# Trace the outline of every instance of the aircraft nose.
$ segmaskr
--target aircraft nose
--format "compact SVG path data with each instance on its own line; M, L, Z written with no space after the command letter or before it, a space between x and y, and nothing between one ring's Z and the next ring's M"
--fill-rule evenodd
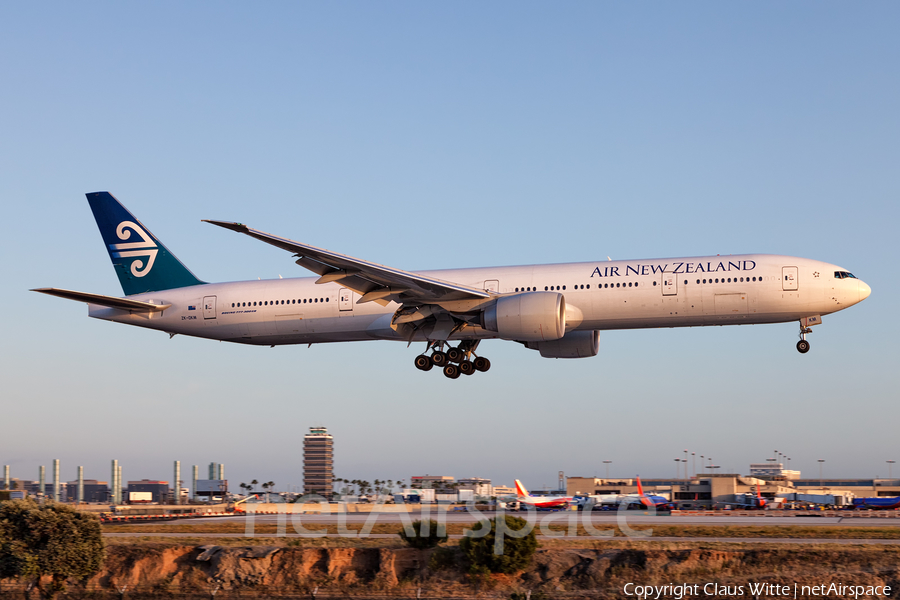
M859 300L861 301L867 299L871 293L871 289L870 286L860 280L858 283L859 293Z

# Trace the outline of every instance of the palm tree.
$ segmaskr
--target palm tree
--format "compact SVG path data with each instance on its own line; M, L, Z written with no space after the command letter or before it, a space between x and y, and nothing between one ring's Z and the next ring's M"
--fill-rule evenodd
M269 482L264 483L263 482L262 487L266 494L266 501L268 504L269 500L269 493L270 491L274 486L275 485L273 481L269 481Z

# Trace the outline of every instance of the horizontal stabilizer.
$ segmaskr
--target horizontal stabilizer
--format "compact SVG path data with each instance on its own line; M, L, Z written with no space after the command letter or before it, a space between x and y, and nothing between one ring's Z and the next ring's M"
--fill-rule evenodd
M162 311L170 307L172 304L155 304L147 302L97 294L73 291L55 288L38 288L30 291L38 292L63 298L123 310L143 312L155 312Z

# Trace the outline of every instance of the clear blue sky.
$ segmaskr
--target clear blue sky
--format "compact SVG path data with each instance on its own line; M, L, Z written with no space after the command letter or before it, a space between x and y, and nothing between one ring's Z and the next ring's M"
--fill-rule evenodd
M614 475L675 476L674 460L686 447L737 473L781 449L807 476L817 476L820 457L829 476L886 476L885 459L898 459L898 207L900 176L900 5L889 2L698 3L285 3L5 3L0 10L0 232L4 328L0 459L17 477L35 479L38 466L62 458L64 480L81 464L90 478L108 479L110 458L122 461L125 478L171 478L171 466L224 462L230 481L274 480L282 487L301 484L301 436L313 425L325 424L336 437L336 474L345 478L399 479L423 473L486 477L508 485L518 476L533 488L554 485L559 469L571 475L602 475L606 458ZM599 357L576 361L546 360L514 343L490 342L483 348L494 364L491 373L453 381L412 368L416 349L384 342L268 349L196 340L87 319L85 305L27 292L42 285L121 295L83 194L97 189L113 192L202 279L217 281L308 275L282 251L200 222L204 218L225 219L396 267L412 269L756 252L796 255L840 264L872 286L870 299L816 326L809 355L795 351L797 324L604 333Z

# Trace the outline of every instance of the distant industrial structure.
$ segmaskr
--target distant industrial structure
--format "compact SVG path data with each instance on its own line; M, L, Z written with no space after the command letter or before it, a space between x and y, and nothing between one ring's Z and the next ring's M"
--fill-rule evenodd
M317 495L327 498L331 498L334 478L333 467L333 436L328 433L326 427L311 427L309 433L304 436L303 449L303 486L305 495Z
M127 499L129 503L134 503L143 502L161 504L172 503L173 499L170 496L169 483L166 481L143 479L138 481L129 481L127 487Z

